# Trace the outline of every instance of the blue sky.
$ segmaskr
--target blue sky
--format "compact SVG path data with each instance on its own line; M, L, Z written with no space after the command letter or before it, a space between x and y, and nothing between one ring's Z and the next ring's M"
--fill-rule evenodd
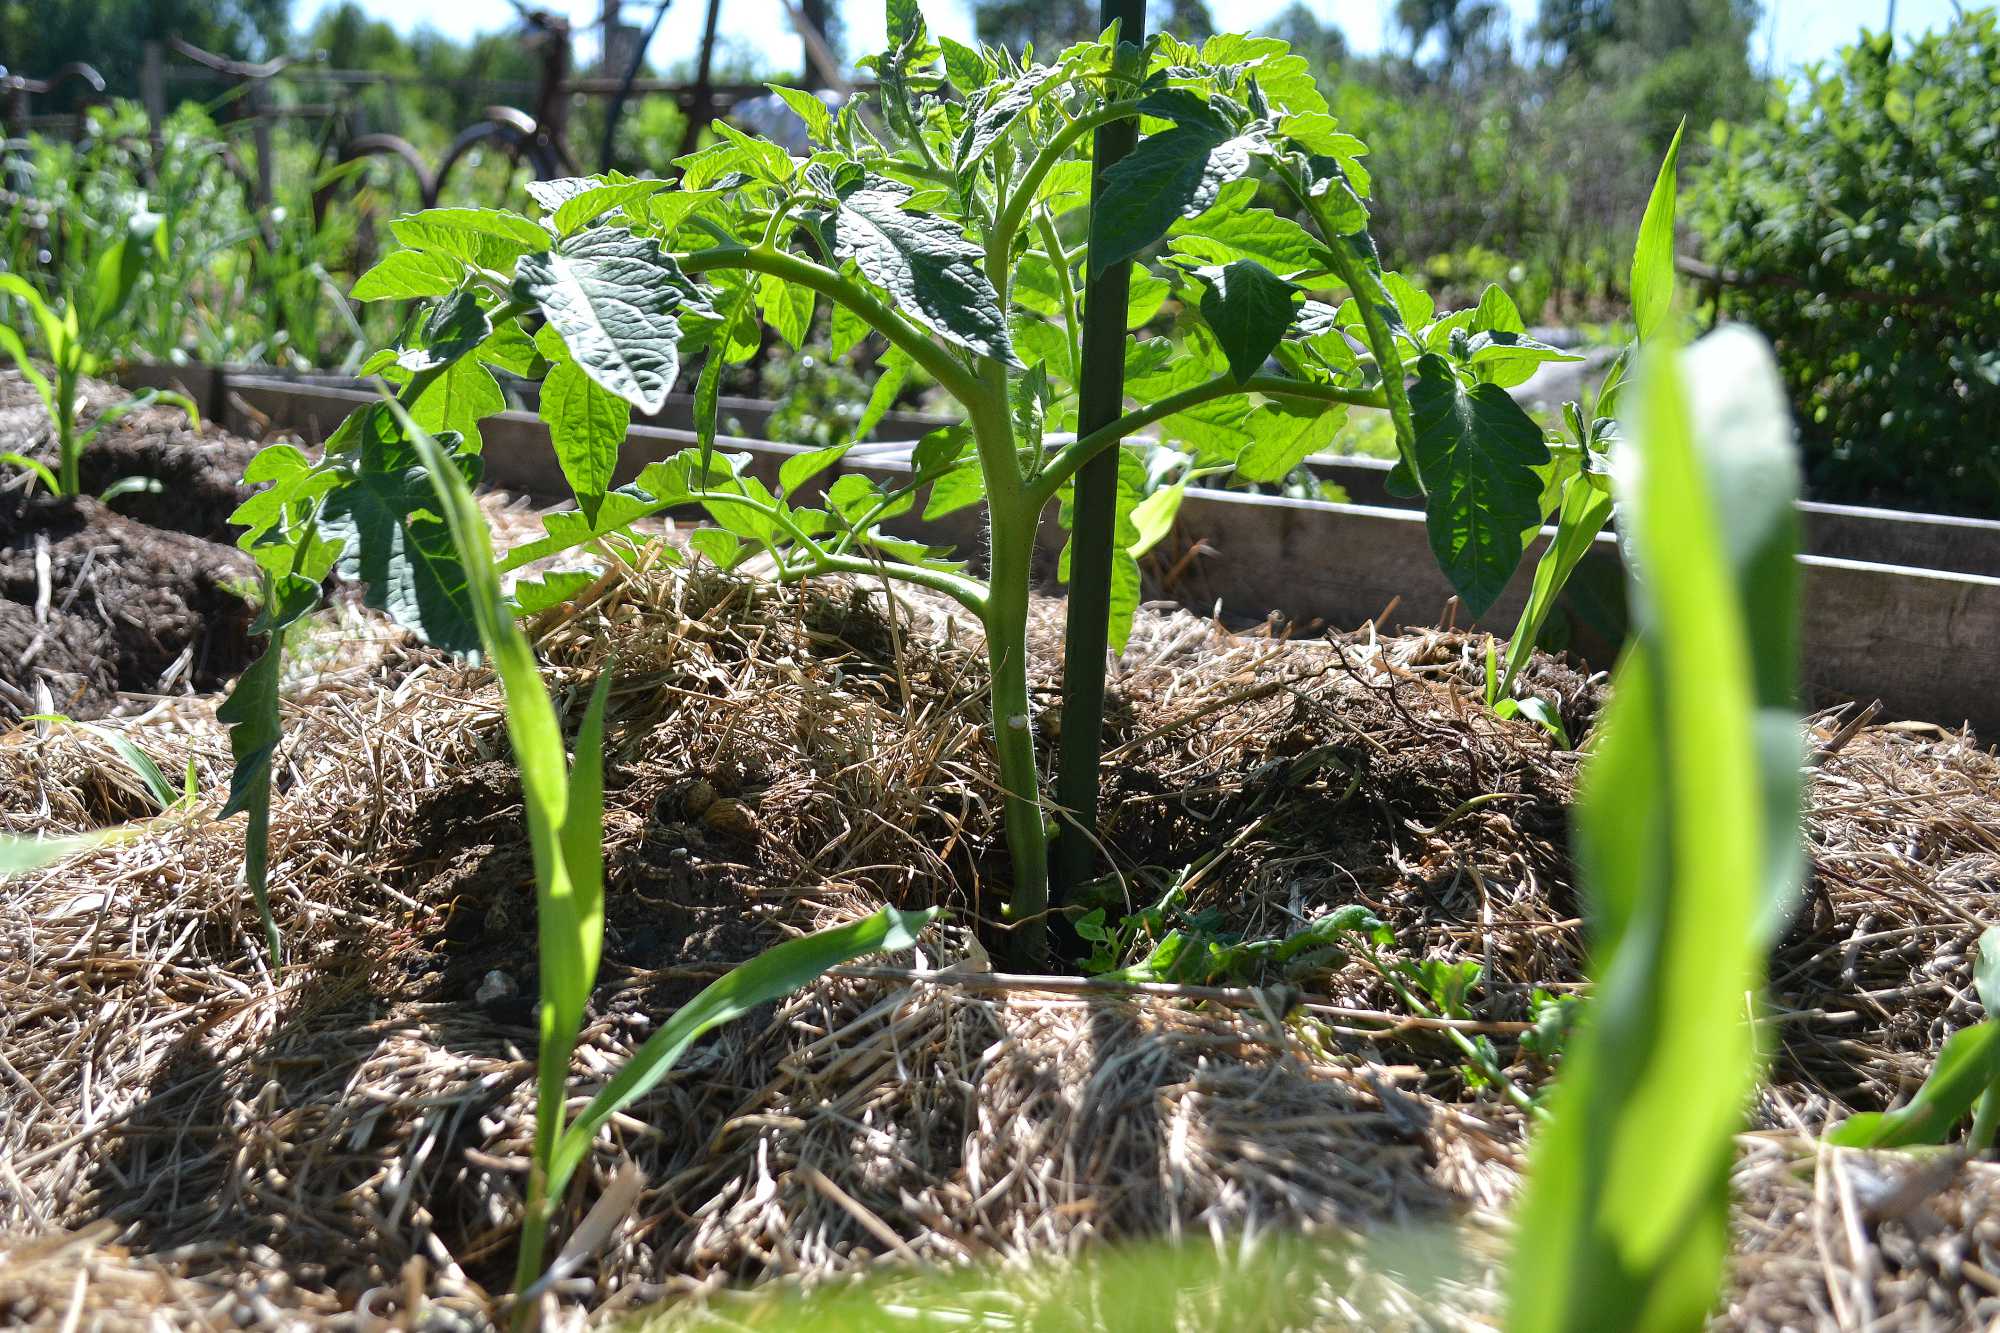
M1764 18L1753 53L1761 61L1769 52L1782 69L1829 55L1865 25L1880 30L1890 6L1886 0L1764 0ZM509 0L360 0L363 8L406 31L425 24L455 36L511 27L518 21ZM744 50L774 49L776 62L792 63L797 49L780 0L725 0L720 28L723 39ZM1388 32L1393 0L1306 0L1322 20L1339 24L1353 48L1364 52L1378 49ZM669 66L692 57L706 7L702 0L674 0L649 53L655 65ZM881 6L878 0L844 0L840 7L847 24L850 55L874 50L881 40ZM1290 0L1211 0L1211 11L1221 26L1252 31L1289 5ZM1897 32L1920 32L1950 22L1951 0L1896 0ZM973 26L965 0L925 0L923 7L934 30L969 40ZM601 0L538 0L539 7L570 13L579 29L597 19ZM652 0L624 0L624 21L643 25L652 16ZM1532 20L1536 0L1508 0L1520 24ZM300 15L313 15L337 0L303 0ZM587 60L596 43L580 42L580 52Z

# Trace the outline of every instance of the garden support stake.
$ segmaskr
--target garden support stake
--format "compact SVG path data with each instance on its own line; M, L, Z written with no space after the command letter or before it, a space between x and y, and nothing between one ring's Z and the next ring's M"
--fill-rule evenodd
M1060 823L1052 851L1053 906L1058 907L1093 874L1095 848L1119 458L1116 450L1106 450L1079 469L1075 480L1069 598L1067 606L1063 682L1063 726L1057 763L1056 798ZM1113 264L1087 281L1084 294L1079 375L1078 434L1085 435L1110 425L1123 412L1124 364L1131 263ZM1119 117L1096 128L1093 140L1093 178L1101 192L1104 173L1128 153L1137 141L1137 120ZM1126 64L1144 41L1145 0L1103 0L1101 26L1119 25L1119 61ZM1046 948L1046 931L1030 936Z

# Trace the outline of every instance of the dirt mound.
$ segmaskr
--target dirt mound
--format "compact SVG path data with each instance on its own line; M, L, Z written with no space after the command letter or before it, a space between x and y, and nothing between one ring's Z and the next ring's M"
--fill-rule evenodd
M949 605L840 583L783 591L750 579L669 570L613 579L539 623L541 653L572 724L606 660L616 661L607 757L607 958L573 1077L598 1084L694 989L770 941L890 902L954 907L914 953L843 971L717 1034L606 1131L573 1208L587 1208L626 1162L646 1177L632 1213L560 1288L572 1308L624 1315L668 1299L679 1322L732 1324L731 1285L879 1271L879 1260L1016 1264L1138 1238L1189 1239L1236 1257L1280 1231L1353 1242L1417 1224L1449 1233L1460 1269L1441 1282L1434 1260L1393 1255L1313 1274L1322 1321L1398 1329L1493 1326L1504 1281L1504 1210L1521 1172L1524 1114L1490 1078L1470 1076L1446 1029L1489 1041L1508 1081L1531 1095L1551 1071L1519 1044L1534 992L1575 990L1583 951L1562 830L1578 756L1480 708L1448 635L1285 642L1184 615L1143 614L1113 684L1103 904L1112 922L1180 887L1179 923L1218 942L1279 936L1341 903L1370 905L1395 932L1391 958L1482 965L1466 1019L1423 1018L1365 957L1330 957L1305 977L1262 970L1111 995L1076 977L1014 978L987 968L1005 873L977 629ZM272 896L293 965L271 977L237 882L238 827L184 815L0 891L0 1044L17 1076L0 1083L0 1225L0 1313L55 1325L69 1306L47 1256L66 1234L104 1328L222 1308L250 1327L356 1318L492 1320L509 1273L532 1123L532 879L495 688L483 673L392 652L374 668L320 681L294 700L279 776ZM1995 886L1996 762L1960 734L1869 727L1819 759L1812 788L1813 903L1773 968L1779 1063L1743 1164L1743 1262L1724 1324L1762 1328L1828 1301L2000 1313L1972 1270L1947 1266L1889 1221L1831 1298L1819 1251L1852 1191L1812 1188L1810 1130L1902 1096L1970 1005L1966 955ZM1987 1226L1985 1167L1953 1165L1951 1226ZM55 735L0 760L65 773ZM192 746L214 764L213 725L191 716ZM1053 643L1061 606L1042 604L1035 642ZM148 735L170 772L182 754ZM50 810L88 804L47 791Z
M248 629L255 613L245 593L254 587L255 566L234 547L138 523L88 498L21 497L0 495L0 694L0 716L52 711L93 718L112 707L117 692L154 694L217 690L255 655Z
M95 718L115 706L120 693L149 694L215 690L239 672L255 652L247 631L254 613L244 594L254 586L255 566L232 546L226 518L248 491L241 483L242 469L257 446L216 432L194 433L178 411L154 407L117 420L98 435L82 458L83 497L61 500L26 492L26 478L16 474L0 492L0 718L50 711ZM15 451L51 460L52 442L41 405L17 374L0 375L0 452ZM108 507L89 497L131 476L157 481L158 491L122 493ZM120 395L95 383L86 385L84 424Z

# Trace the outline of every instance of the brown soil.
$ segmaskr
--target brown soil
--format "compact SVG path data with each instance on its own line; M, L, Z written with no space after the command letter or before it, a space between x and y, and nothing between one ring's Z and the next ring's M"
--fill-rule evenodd
M247 630L254 613L242 592L254 584L255 566L232 545L226 517L249 492L240 476L256 446L213 430L193 432L180 411L155 407L130 414L103 430L82 457L81 498L58 500L29 489L19 473L0 486L0 719L49 710L90 719L118 707L120 694L154 695L218 689L244 667L256 650ZM17 374L0 375L0 452L17 451L52 462L53 443L41 405ZM160 493L133 492L117 497L109 507L88 497L129 476L158 480ZM103 385L87 384L85 422L120 396Z
M1504 1213L1522 1169L1523 1117L1409 1013L1363 959L1334 958L1307 975L1247 974L1206 1003L985 980L975 939L995 945L1004 878L976 626L921 595L886 604L837 580L803 592L671 570L613 581L539 625L541 651L570 722L616 644L606 796L607 940L576 1080L594 1086L695 989L773 940L886 903L957 910L885 971L828 978L708 1039L598 1143L578 1210L629 1160L647 1177L633 1212L565 1290L580 1306L625 1313L665 1297L729 1323L725 1284L879 1271L880 1257L947 1265L1092 1252L1106 1240L1298 1230L1335 1241L1417 1223L1446 1228L1468 1269L1440 1286L1416 1260L1307 1266L1330 1326L1492 1327L1504 1274ZM490 678L393 647L378 666L327 674L291 708L275 818L274 905L295 966L270 979L237 884L238 825L178 819L0 892L0 1042L15 1073L0 1094L0 1235L0 1316L59 1326L77 1264L88 1266L89 1318L114 1329L226 1306L250 1326L350 1321L358 1304L418 1324L491 1320L508 1275L532 1114L533 901L519 795ZM1576 755L1477 706L1476 645L1451 633L1295 643L1146 612L1113 683L1106 804L1112 915L1152 902L1189 865L1187 913L1226 933L1268 938L1341 903L1367 903L1394 928L1396 957L1482 963L1471 1009L1513 1079L1534 1090L1551 1072L1516 1044L1532 990L1578 986L1584 950L1564 843ZM1964 736L1908 726L1863 728L1813 769L1812 903L1773 961L1776 1064L1739 1172L1741 1246L1723 1326L1809 1326L1828 1304L1986 1325L2000 1310L1979 1275L2000 1270L2000 1168L1952 1160L1924 1209L1846 1218L1841 1200L1881 1198L1916 1165L1893 1155L1819 1166L1812 1133L1844 1115L1901 1101L1971 1009L1968 956L2000 877L2000 764ZM0 751L0 825L45 809L84 821L95 740L56 734ZM212 722L143 736L170 772L191 752L212 792L227 768ZM1601 704L1602 683L1546 661L1535 677L1579 731ZM1051 687L1060 604L1039 605L1040 684ZM1940 1259L1931 1212L1968 1244Z

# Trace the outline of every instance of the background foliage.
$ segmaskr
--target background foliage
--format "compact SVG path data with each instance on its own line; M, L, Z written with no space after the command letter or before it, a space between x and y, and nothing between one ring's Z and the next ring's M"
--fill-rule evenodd
M1964 13L1951 29L1895 51L1887 37L1869 37L1774 96L1761 119L1716 132L1718 154L1690 197L1704 256L1751 279L1795 278L1799 285L1735 287L1721 295L1721 312L1764 330L1775 341L1806 448L1812 489L1821 498L1991 513L2000 499L2000 444L1989 427L2000 407L2000 32L1991 9Z
M1371 145L1373 231L1439 306L1471 305L1490 283L1506 286L1528 326L1562 326L1609 345L1624 341L1626 252L1665 142L1685 116L1687 252L1769 285L1722 292L1715 313L1749 322L1773 336L1808 450L1808 492L1819 498L2000 514L2000 450L1982 432L2000 388L1996 151L2000 98L1992 8L1970 10L1950 32L1895 48L1867 34L1839 59L1791 84L1771 81L1754 54L1755 0L1541 0L1528 17L1499 0L1399 0L1385 48L1365 57L1349 48L1338 8L1297 2L1266 25L1314 67L1341 127ZM0 267L39 283L79 229L115 234L135 206L169 214L167 263L147 281L109 354L242 360L344 369L375 339L356 327L369 314L332 294L368 263L386 218L416 206L390 167L377 163L353 183L370 210L336 210L324 227L309 217L310 186L327 165L334 127L309 117L285 121L275 140L282 211L260 220L225 176L213 143L250 162L249 135L219 83L175 82L172 92L208 106L175 111L160 163L139 158L137 110L121 106L79 150L44 142L6 154L6 187L30 204L0 216ZM277 80L273 97L294 106L335 102L346 134L391 130L432 159L491 101L530 106L541 57L525 27L457 41L423 28L404 34L349 0L311 14L289 0L81 0L56 6L0 0L0 51L13 69L41 74L79 58L103 68L113 96L137 96L142 44L173 32L234 57L323 52L330 67L378 70L388 81L329 94L319 83ZM803 441L830 442L855 415L844 402L881 350L873 341L835 351L824 319L799 349L772 338L727 377L725 392L796 394ZM1096 3L974 0L981 38L1050 55L1095 34ZM619 169L664 176L684 146L685 115L671 98L640 98L628 108L615 141ZM795 43L717 52L716 79L804 82ZM1148 23L1198 39L1230 16L1205 0L1154 0ZM575 98L569 140L594 162L604 103ZM692 52L656 46L650 75L688 74ZM486 179L475 192L456 179L448 203L508 204ZM1352 422L1334 447L1380 453L1387 444ZM902 382L895 406L916 406L931 385L920 372ZM62 111L75 90L37 102L37 111ZM824 5L838 44L842 4ZM1851 290L1893 299L1844 300Z

